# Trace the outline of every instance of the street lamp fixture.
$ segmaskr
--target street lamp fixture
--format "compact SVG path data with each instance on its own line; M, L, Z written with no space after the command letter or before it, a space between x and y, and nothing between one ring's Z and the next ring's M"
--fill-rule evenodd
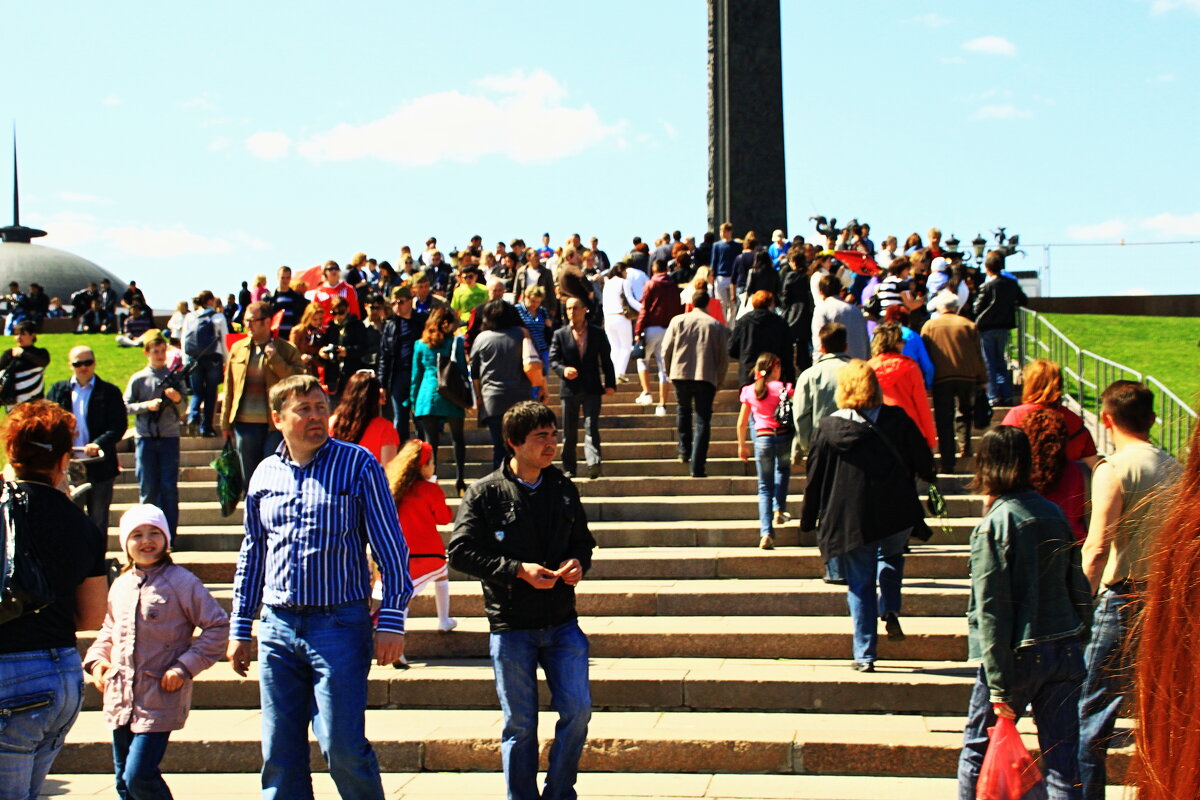
M987 240L977 233L977 235L971 242L975 260L976 260L977 264L981 264L983 260L985 251L987 244Z
M955 235L951 234L950 238L944 242L947 252L952 253L958 253L961 242L957 239Z

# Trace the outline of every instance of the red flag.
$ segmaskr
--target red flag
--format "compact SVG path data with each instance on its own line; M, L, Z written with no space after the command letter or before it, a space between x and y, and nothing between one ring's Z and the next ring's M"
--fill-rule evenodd
M271 324L270 326L272 337L278 337L281 325L287 309L281 309L271 316Z
M835 257L849 269L857 274L868 276L880 275L881 271L875 261L864 253L857 251L836 251Z

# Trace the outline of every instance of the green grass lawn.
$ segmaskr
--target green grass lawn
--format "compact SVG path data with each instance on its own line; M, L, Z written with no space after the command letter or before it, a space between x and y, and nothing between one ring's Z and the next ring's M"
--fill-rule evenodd
M123 392L130 376L146 366L146 358L141 348L119 348L110 334L79 334L64 333L38 335L37 345L47 349L52 356L44 377L47 392L54 382L68 379L74 374L67 355L74 346L86 345L92 348L97 360L97 375L102 379L117 386Z
M1168 317L1044 314L1047 319L1080 347L1155 378L1195 409L1200 399L1200 320L1187 317Z

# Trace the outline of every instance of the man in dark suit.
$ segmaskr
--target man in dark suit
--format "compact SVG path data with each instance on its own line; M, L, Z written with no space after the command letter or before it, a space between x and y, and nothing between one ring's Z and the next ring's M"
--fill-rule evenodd
M588 307L582 298L572 297L566 301L566 310L570 324L559 329L553 336L549 354L551 367L562 379L560 390L564 436L563 451L563 471L570 477L574 477L576 466L576 450L579 411L583 411L585 426L585 458L589 468L589 479L601 476L601 463L599 419L602 397L615 392L616 380L608 338L603 329L586 322Z
M96 377L95 355L88 346L77 346L70 351L69 358L74 374L73 378L55 383L49 391L48 398L76 416L75 446L83 448L83 456L88 459L85 466L87 481L92 485L87 501L88 515L102 532L107 531L114 484L119 468L116 448L127 429L127 417L121 389Z

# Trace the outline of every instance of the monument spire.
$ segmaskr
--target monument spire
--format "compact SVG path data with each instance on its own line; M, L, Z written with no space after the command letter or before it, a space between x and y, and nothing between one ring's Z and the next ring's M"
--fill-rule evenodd
M16 243L29 243L32 238L41 237L47 235L45 231L26 227L20 224L19 213L19 191L17 145L15 126L15 121L13 127L13 221L12 225L0 228L0 241Z

